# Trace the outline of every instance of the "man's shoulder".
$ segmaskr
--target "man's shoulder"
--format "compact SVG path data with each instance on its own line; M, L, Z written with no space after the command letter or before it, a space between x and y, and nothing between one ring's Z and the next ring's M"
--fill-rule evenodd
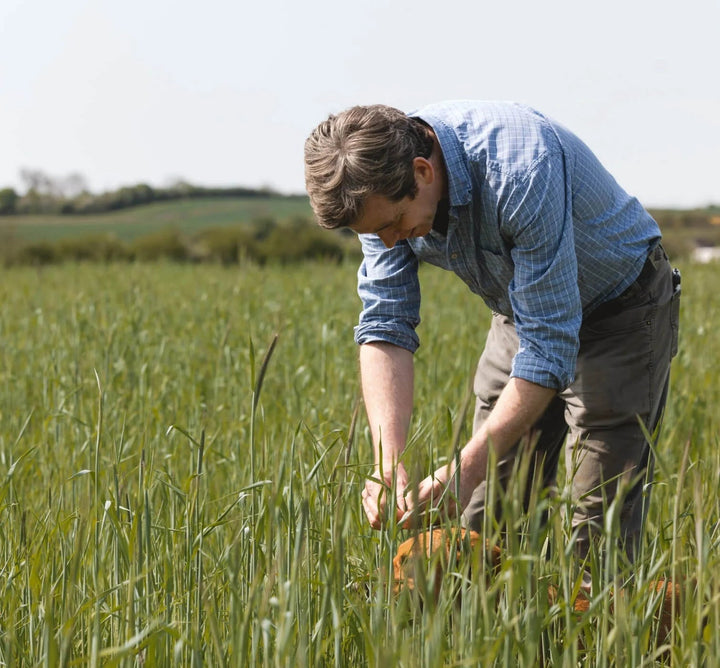
M536 109L516 101L459 99L432 103L410 112L409 116L421 118L424 120L431 119L445 124L451 127L464 127L469 129L489 124L511 127L520 126L543 125L547 123L546 117Z
M549 119L533 108L517 102L497 101L458 100L431 104L411 114L428 123L436 133L443 151L464 156L468 164L479 166L485 176L495 173L504 178L524 175L545 156L562 152L558 138Z

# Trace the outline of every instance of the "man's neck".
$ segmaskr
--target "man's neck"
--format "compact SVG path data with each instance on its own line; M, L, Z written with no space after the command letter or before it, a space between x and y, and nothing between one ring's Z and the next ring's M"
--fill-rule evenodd
M442 186L441 199L448 199L448 183L447 172L444 159L440 145L436 135L433 131L433 149L430 158L430 160L441 182Z

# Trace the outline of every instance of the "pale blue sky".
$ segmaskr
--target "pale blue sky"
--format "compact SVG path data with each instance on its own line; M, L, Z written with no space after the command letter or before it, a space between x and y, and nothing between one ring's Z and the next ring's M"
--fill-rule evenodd
M302 147L306 136L326 115L357 103L381 102L409 110L433 101L455 98L513 99L531 104L570 127L590 145L622 185L649 206L701 206L720 202L720 0L612 0L588 2L581 0L462 0L364 0L351 3L340 0L195 0L0 0L0 186L20 186L19 169L37 168L57 177L82 172L94 192L144 182L160 187L180 177L199 185L271 186L283 192L303 191Z

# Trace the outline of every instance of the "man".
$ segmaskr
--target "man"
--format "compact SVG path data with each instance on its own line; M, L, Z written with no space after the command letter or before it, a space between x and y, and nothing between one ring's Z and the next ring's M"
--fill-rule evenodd
M379 529L389 510L401 518L410 507L420 510L442 498L447 510L459 503L466 526L478 529L482 522L490 447L496 452L498 480L506 486L516 457L533 443L537 474L545 486L553 484L560 452L567 436L566 458L575 504L572 521L581 555L586 555L593 528L602 527L605 510L617 496L621 502L620 531L629 558L633 558L646 512L645 485L652 475L653 463L646 433L655 434L666 400L671 359L676 350L679 286L660 244L660 228L640 204L616 183L586 145L567 129L533 109L518 104L462 101L431 105L411 115L383 105L356 107L329 118L315 129L305 144L306 185L319 225L329 228L348 226L360 235L364 258L358 274L358 291L364 307L354 334L359 345L363 396L376 450L375 472L363 490L363 505L370 524ZM417 271L419 259L455 272L493 311L492 323L475 378L476 409L473 435L459 454L459 473L453 463L434 472L410 493L401 455L406 444L413 401L413 354L419 344L415 329L419 321L420 292ZM395 475L399 498L388 501L386 491Z

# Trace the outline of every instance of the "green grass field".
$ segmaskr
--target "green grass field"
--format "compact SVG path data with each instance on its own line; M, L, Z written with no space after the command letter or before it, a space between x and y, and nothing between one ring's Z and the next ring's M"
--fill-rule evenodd
M501 666L652 665L661 659L676 666L714 665L720 655L720 500L720 339L720 267L684 266L681 342L664 429L656 448L657 466L644 548L633 572L636 586L612 606L609 592L600 592L586 615L574 615L569 606L577 570L561 510L568 494L563 484L557 500L542 499L523 517L509 498L506 515L517 530L495 581L458 563L444 582L438 599L419 606L415 595L392 596L387 573L398 543L411 534L393 527L374 533L365 522L359 495L372 458L369 436L361 408L352 330L358 312L354 266L302 265L288 270L135 264L5 269L0 284L0 653L2 666L256 666ZM456 278L424 266L422 344L416 358L416 408L408 452L410 470L420 477L450 456L453 434L490 315ZM656 649L653 611L658 602L643 586L661 574L685 582L683 612L666 645ZM549 584L559 587L559 597L551 606L545 593ZM544 509L550 514L547 526L536 521ZM609 548L608 564L619 557Z
M0 217L0 233L12 231L16 238L22 241L55 241L62 238L86 236L102 233L110 233L125 241L171 227L189 235L208 227L221 227L269 217L282 221L296 216L311 217L312 213L307 199L303 197L269 197L230 198L209 198L162 202L107 213L83 215L29 215Z

